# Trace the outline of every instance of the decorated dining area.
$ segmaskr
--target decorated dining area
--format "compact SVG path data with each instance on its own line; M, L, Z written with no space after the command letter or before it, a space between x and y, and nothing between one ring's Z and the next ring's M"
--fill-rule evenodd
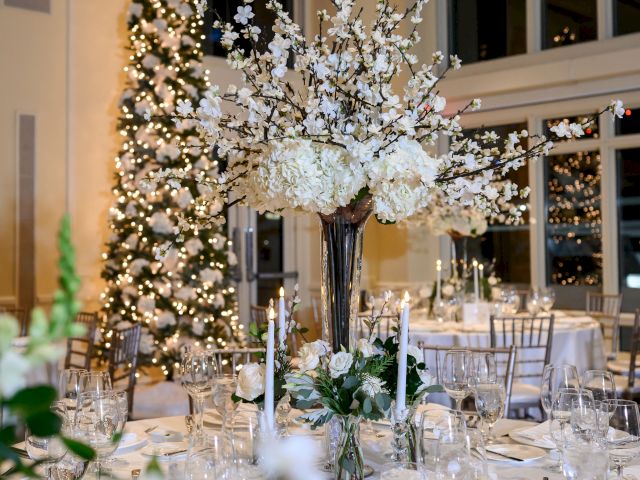
M0 92L0 415L0 479L241 480L640 480L640 233L640 71L640 1L625 0L0 0L0 60L5 67Z

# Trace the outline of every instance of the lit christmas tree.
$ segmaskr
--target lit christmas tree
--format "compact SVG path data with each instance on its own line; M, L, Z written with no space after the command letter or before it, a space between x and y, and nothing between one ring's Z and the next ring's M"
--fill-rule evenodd
M110 211L111 234L104 257L103 278L108 282L102 301L107 324L103 326L100 354L104 356L110 346L111 331L139 322L144 324L140 350L140 365L160 365L165 375L171 376L184 346L192 345L216 348L239 342L242 332L238 322L234 287L230 283L230 270L237 262L223 231L215 228L189 231L189 239L181 239L185 224L181 217L221 211L222 205L198 205L194 200L207 184L195 181L199 175L216 173L217 165L209 151L201 145L193 121L173 119L175 111L198 103L209 83L206 71L201 63L203 34L202 1L186 0L135 0L129 7L128 18L130 55L127 67L127 87L121 99L118 129L122 139L122 146L115 163L114 204ZM178 191L156 181L169 169L181 169L184 173Z

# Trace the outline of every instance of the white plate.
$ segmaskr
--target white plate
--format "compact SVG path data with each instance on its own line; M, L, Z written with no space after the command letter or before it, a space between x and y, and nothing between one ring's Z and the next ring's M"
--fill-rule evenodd
M153 444L146 447L141 451L142 455L146 457L156 457L160 460L174 460L186 457L187 455L188 444L181 442L166 442L159 444ZM178 451L183 451L183 452L172 455L164 455L167 453Z
M140 435L136 433L132 432L128 432L123 434L122 438L118 447L114 454L115 455L121 455L129 453L143 447L147 444L147 439Z
M487 458L492 460L514 462L523 463L535 460L543 457L547 454L546 450L535 446L516 444L495 444L484 447L487 453ZM515 459L507 458L509 457L514 457Z
M532 427L523 427L512 430L507 434L511 439L520 444L525 445L536 447L549 450L555 448L555 446L549 442L543 439L534 440L520 434L518 433L527 430Z

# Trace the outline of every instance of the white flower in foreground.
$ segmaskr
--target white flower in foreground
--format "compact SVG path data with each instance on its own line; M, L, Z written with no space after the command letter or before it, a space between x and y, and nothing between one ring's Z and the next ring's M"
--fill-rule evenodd
M561 122L556 125L550 128L550 131L554 133L559 137L562 138L562 137L571 138L572 134L569 128L569 126L567 122Z
M8 350L1 354L0 359L0 397L7 399L12 397L18 391L27 386L26 385L27 374L32 366L27 359L19 353L13 350Z
M305 372L317 368L320 362L320 358L316 351L311 344L304 344L300 349L298 353L299 359L299 370L304 373Z
M297 436L296 435L274 439L265 439L260 442L259 449L262 467L267 475L263 478L276 478L284 480L321 480L325 478L324 474L316 469L320 462L321 451L311 436Z
M252 401L264 393L265 387L265 364L249 363L243 366L238 375L238 380L235 395L248 401Z
M419 363L424 361L424 357L422 349L414 345L409 344L408 346L407 344L407 354L415 358L416 362Z
M422 383L421 387L419 388L418 392L420 392L431 386L436 384L437 380L435 376L431 374L431 372L427 369L422 370L418 370L418 374Z
M370 397L374 397L378 394L384 391L383 387L386 382L379 378L368 374L363 377L362 382L360 389Z
M330 361L329 366L330 376L334 379L346 374L349 370L352 365L353 361L353 357L351 353L345 352L338 352L333 355Z
M185 101L181 99L180 98L177 102L177 107L176 109L179 114L186 117L190 115L193 111L194 110L190 100Z

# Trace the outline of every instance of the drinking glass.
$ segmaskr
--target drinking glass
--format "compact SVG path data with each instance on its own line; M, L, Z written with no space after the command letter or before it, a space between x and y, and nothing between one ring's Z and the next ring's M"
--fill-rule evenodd
M493 428L499 419L503 416L506 396L504 383L499 382L494 383L488 383L478 384L474 390L476 410L482 421L483 431L485 424L488 429L486 439L486 443L493 443Z
M211 390L214 384L217 371L217 364L212 354L205 350L194 350L185 354L181 364L181 380L183 386L193 401L195 416L195 426L194 435L198 436L202 434L203 430L204 405L206 398L211 395Z
M212 391L213 397L213 402L214 406L222 418L222 431L227 434L229 423L233 421L233 416L238 406L238 404L232 399L232 395L235 393L237 384L237 378L233 375L226 374L222 375L218 375L215 379Z
M438 322L443 322L447 312L447 303L441 298L440 300L436 299L434 300L432 310L435 317Z
M511 287L504 287L501 291L500 297L502 305L502 314L513 315L519 311L521 302L520 296L515 288Z
M552 309L555 302L555 291L549 287L544 288L540 289L540 305L543 311L548 314Z
M602 401L616 398L616 387L614 377L612 373L604 370L587 370L582 374L580 385L585 389L591 391L595 400Z
M72 417L75 411L79 393L81 393L81 376L83 373L87 373L87 370L71 368L70 369L61 370L58 385L58 391L59 397L65 404L68 414Z
M34 436L28 427L25 431L25 448L30 459L41 462L43 466L45 476L48 480L53 478L53 466L65 456L67 450L64 444L60 438L56 436L44 437ZM63 433L66 429L66 408L64 402L53 402L51 406L51 411L60 416L63 421Z
M460 411L462 407L462 401L470 394L470 386L472 363L471 356L471 352L467 350L449 350L445 356L443 378L443 382L446 393L456 402L456 410Z
M487 352L472 352L472 367L470 384L472 388L479 384L497 383L497 373L496 360L494 354Z
M187 462L185 472L185 478L189 480L226 480L232 478L227 475L227 465L231 462L230 447L221 434L209 431L203 432L200 436L190 436L187 458Z
M526 306L527 310L530 315L535 316L540 312L541 308L541 301L539 291L536 289L532 289L527 293L526 302Z
M95 469L100 477L103 464L116 450L124 427L124 423L117 397L113 392L103 392L97 393L92 391L79 394L74 430L74 434L78 440L91 446L97 454L94 465Z
M440 415L436 421L432 431L438 439L438 452L435 469L437 478L444 480L468 479L471 475L471 464L467 447L466 436L467 432L463 414L460 412L447 412Z
M606 448L601 444L592 440L586 439L580 436L568 435L562 452L562 460L563 464L562 468L565 479L570 480L606 480L607 478L609 463L608 454Z
M580 384L576 367L572 365L564 364L556 366L549 364L544 367L541 389L541 403L547 417L549 417L552 405L553 399L559 388L578 388Z
M428 480L428 473L425 467L417 463L409 462L391 462L383 465L380 470L380 480Z
M85 371L80 373L80 393L91 392L100 393L112 391L111 379L107 371Z
M627 400L606 400L605 402L611 415L609 421L609 430L606 436L606 444L609 455L610 464L615 468L618 480L625 478L624 473L624 467L633 460L640 456L640 415L637 404L633 401Z
M573 436L586 441L600 441L606 434L608 427L609 417L602 401L595 400L591 400L587 397L581 396L572 402L570 419Z

